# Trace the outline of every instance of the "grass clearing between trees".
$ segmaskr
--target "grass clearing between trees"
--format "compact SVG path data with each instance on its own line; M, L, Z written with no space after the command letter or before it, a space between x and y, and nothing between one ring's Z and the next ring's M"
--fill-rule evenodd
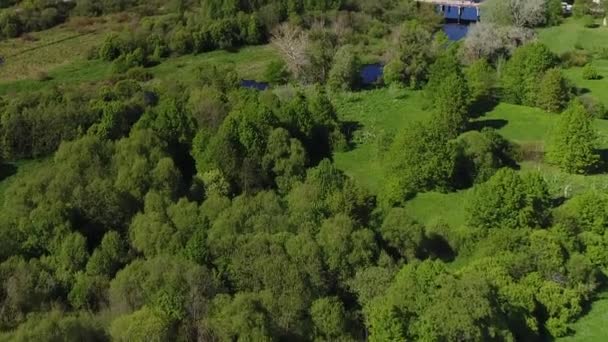
M352 150L334 154L334 160L337 166L353 177L370 191L377 194L382 188L385 177L383 173L384 168L379 145L381 134L392 134L405 127L413 121L427 118L431 115L425 108L424 92L416 91L397 91L387 88L383 88L350 94L336 99L335 103L340 119L359 126L353 133L355 145ZM474 121L475 128L492 127L507 139L516 143L529 153L542 152L553 126L558 122L559 114L548 113L537 108L501 103L492 110ZM411 215L422 222L428 224L444 221L456 226L464 226L467 190L450 193L427 192L419 194L407 203L406 207L411 211ZM608 175L600 174L587 176L567 174L550 165L544 164L541 159L528 158L520 164L522 171L541 171L550 185L552 194L558 196L567 190L571 195L588 189L608 190ZM595 126L599 134L599 144L601 148L608 148L608 120L595 120Z
M604 50L608 51L606 44L608 40L608 27L601 26L601 23L598 21L599 26L595 28L586 28L581 20L573 18L568 18L561 25L547 28L540 29L538 33L538 38L540 42L546 45L554 52L559 55L565 52L577 49L582 49L595 54L591 64L603 78L599 80L586 80L582 78L582 67L575 67L564 70L565 76L584 92L593 96L600 100L604 105L608 105L608 60L599 58L599 53Z
M608 326L606 323L608 320L608 292L603 292L598 299L592 302L590 311L571 326L575 333L574 335L561 338L556 341L560 342L605 342L608 335Z
M334 154L334 160L336 165L358 181L372 192L377 193L381 188L384 176L381 158L378 147L378 141L383 134L393 134L415 120L422 120L429 117L429 113L424 110L424 100L421 92L390 89L384 88L347 94L336 99L335 104L340 120L348 122L357 127L350 132L354 136L355 146L352 150Z
M109 32L116 31L125 25L128 18L119 19L115 16L108 16L100 18L73 18L66 23L45 31L30 33L22 37L0 41L0 56L4 56L4 62L0 67L0 82L31 80L39 78L45 73L56 77L63 68L72 69L88 69L89 65L81 63L86 62L87 56L91 49L98 45Z
M279 57L273 48L269 45L261 45L259 46L251 46L242 48L234 52L221 50L195 55L187 55L169 59L150 69L156 77L160 79L177 80L185 82L193 82L196 80L197 68L203 66L217 66L233 64L240 77L244 79L252 79L260 81L264 81L264 72L267 65L271 62L279 59Z

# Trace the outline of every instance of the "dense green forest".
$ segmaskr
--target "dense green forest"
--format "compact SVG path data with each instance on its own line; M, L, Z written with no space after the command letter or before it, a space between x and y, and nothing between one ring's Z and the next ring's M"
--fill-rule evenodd
M0 341L548 341L581 333L576 324L604 294L608 271L608 109L608 44L608 28L599 27L606 10L590 1L575 1L571 18L563 17L561 0L484 0L482 21L469 27L466 38L454 42L442 31L443 19L434 6L409 0L183 0L161 1L125 0L0 0L0 89ZM36 71L35 77L17 75L25 60L39 66L58 65L53 54L61 55L67 65ZM380 79L364 82L360 70L371 64L382 67ZM243 86L243 79L264 80L264 91ZM70 40L89 37L82 52Z

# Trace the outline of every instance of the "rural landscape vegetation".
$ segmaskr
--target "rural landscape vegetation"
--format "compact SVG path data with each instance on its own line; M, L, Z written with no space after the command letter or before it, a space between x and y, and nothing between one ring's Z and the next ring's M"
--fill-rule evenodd
M608 341L608 11L608 1L486 0L466 3L480 18L449 18L449 1L375 0L0 0L0 341Z

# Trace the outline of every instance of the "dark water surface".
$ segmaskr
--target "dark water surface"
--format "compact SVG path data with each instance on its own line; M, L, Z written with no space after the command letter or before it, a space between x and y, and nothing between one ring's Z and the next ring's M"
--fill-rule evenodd
M241 80L240 84L241 86L242 87L257 90L261 90L259 91L266 90L269 86L270 85L266 82L261 82L253 80Z
M456 41L464 38L468 32L469 26L464 24L452 23L445 23L442 28L443 30L451 41Z

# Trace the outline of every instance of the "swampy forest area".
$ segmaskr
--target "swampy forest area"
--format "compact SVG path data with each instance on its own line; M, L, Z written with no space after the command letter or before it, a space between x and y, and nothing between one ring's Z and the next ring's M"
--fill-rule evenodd
M482 0L479 22L452 21L437 5L409 0L169 0L0 0L0 341L606 341L608 304L608 31L604 24L608 1L577 0L567 8L558 0Z

